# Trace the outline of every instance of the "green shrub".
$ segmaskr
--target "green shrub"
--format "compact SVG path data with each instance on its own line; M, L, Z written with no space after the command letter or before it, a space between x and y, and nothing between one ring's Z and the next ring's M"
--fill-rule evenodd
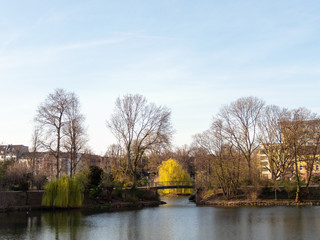
M295 197L297 187L297 183L293 181L286 181L288 182L283 182L284 189L287 193L288 194L288 198L290 199Z
M108 173L104 172L104 173L101 180L101 184L102 188L109 187L114 187L114 179L112 173Z
M100 196L102 191L101 187L99 186L95 186L89 189L89 194L90 198L96 198Z
M130 190L126 190L122 191L122 197L123 201L132 202L134 202L139 201L139 197L137 195L137 189L132 189Z
M123 200L127 202L135 202L139 201L139 198L137 196L133 195L126 195L126 193L123 197Z
M90 166L89 169L88 179L88 183L89 189L93 187L95 187L101 184L101 182L103 175L103 169L97 166Z
M88 179L89 171L87 168L86 170L82 170L76 174L75 173L74 178L79 184L82 192L85 192L87 190L88 184Z
M134 192L138 199L146 199L147 196L146 191L139 189L135 189Z
M117 200L122 199L122 190L118 188L117 188L113 190L112 194L112 198L115 199L119 199Z
M9 183L6 180L7 170L11 164L12 165L13 165L14 161L10 160L6 160L4 161L0 161L0 186L7 187L5 186Z

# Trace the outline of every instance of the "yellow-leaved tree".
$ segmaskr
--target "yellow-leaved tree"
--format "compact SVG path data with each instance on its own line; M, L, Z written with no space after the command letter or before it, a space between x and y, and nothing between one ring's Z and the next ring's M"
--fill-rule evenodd
M162 182L165 185L170 185L172 184L168 182L184 182L186 183L182 185L191 185L191 181L190 176L182 167L176 160L170 158L166 161L161 162L163 163L159 166L159 176L157 179L158 182ZM171 193L178 194L191 194L193 190L191 189L181 188L177 188L179 189L169 189L159 190L160 193L164 193L167 194Z

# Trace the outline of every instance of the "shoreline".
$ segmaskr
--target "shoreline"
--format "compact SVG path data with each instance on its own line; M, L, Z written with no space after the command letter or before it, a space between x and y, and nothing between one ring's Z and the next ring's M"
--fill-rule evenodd
M26 206L13 206L6 208L0 208L0 213L17 212L21 211L19 212L26 211L24 212L37 211L52 211L85 210L98 210L114 212L116 211L137 210L145 208L156 207L160 206L162 204L166 204L162 201L150 201L142 200L144 201L128 202L118 201L102 204L86 205L81 207L75 208L57 208L38 206L24 205Z
M294 200L212 200L210 201L200 201L197 205L197 206L202 207L251 207L264 207L283 206L320 206L320 201L318 200L311 200L299 202L297 202Z
M157 207L164 203L161 201L149 200L151 201L146 200L142 200L140 201L127 202L123 201L116 201L108 203L93 205L82 206L80 209L92 209L110 211L112 212L117 211L136 210L142 209L144 208Z

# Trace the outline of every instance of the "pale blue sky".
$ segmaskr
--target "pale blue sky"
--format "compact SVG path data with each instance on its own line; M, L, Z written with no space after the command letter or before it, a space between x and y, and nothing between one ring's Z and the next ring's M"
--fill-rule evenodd
M44 1L0 0L0 100L2 104L0 123L0 143L24 144L29 146L33 125L33 118L40 103L56 88L63 88L78 94L86 120L91 149L98 154L104 153L107 146L116 142L106 127L106 120L110 118L116 98L127 93L139 93L147 97L149 101L169 107L172 111L172 122L175 129L174 144L178 146L191 143L193 135L207 129L211 122L212 116L218 112L221 106L244 96L255 96L263 99L268 103L290 108L305 107L320 114L319 96L320 86L320 2L315 0L301 1L290 0L274 1L200 1L177 0L165 1L79 1Z

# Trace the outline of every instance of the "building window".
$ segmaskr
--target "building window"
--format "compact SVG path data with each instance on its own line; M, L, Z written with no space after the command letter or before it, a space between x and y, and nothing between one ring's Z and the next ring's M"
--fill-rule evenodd
M300 166L299 169L301 172L303 170L303 166Z
M319 165L316 165L316 169L318 172L319 168Z
M268 178L269 180L269 176L267 174L263 174L263 178L267 180Z

